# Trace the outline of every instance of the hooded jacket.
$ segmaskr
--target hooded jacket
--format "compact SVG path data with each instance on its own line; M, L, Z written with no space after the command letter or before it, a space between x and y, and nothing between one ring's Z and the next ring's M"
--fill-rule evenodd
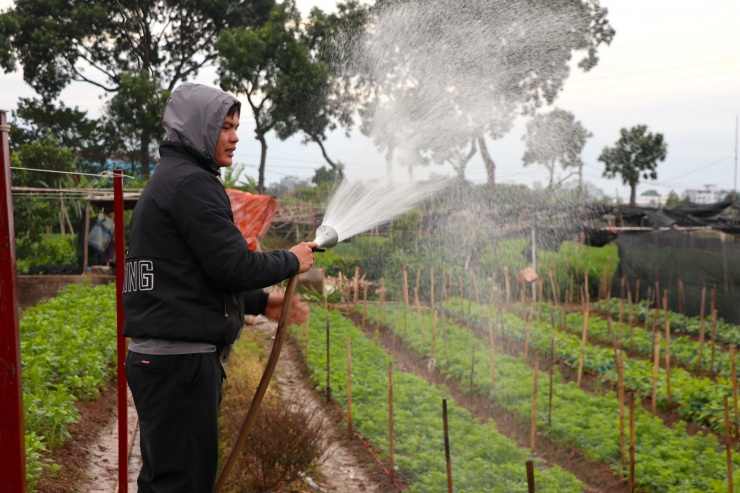
M220 173L215 154L224 119L232 106L239 103L236 98L220 90L196 84L181 84L170 96L164 114L165 136L160 146L161 159L134 209L131 223L123 292L124 324L123 335L128 337L211 343L222 349L234 342L243 324L244 308L243 292L268 287L294 275L300 269L296 255L284 250L265 253L251 251L234 221L229 199L218 177Z

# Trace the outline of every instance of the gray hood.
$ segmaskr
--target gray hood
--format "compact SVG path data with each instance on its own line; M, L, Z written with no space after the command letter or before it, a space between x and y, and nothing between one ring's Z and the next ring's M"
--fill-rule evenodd
M215 154L216 146L225 117L232 106L240 103L235 97L219 89L203 85L190 83L183 83L172 92L165 109L163 121L165 133L163 143L170 142L180 143L192 149L210 166L219 171L219 166Z

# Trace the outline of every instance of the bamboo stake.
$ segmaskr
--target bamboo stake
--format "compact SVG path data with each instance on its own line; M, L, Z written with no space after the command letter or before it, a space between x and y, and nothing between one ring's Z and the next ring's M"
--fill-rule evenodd
M666 380L666 388L667 402L670 406L671 396L671 380L670 376L671 372L670 351L670 343L671 339L670 334L670 321L666 316L665 325L665 335L666 341L665 358Z
M330 320L327 316L326 323L326 384L327 402L331 402L332 396L331 398L330 371Z
M635 489L635 450L636 446L635 427L634 393L630 393L629 405L630 419L629 425L630 427L630 448L629 455L630 453L629 464L629 492L634 493Z
M700 310L700 325L699 344L699 348L697 364L697 370L703 368L703 349L705 334L705 305L706 289L705 285L702 289L701 305Z
M607 321L612 341L613 348L616 350L618 348L616 334L614 329L613 322L611 314L611 311L607 311Z
M391 361L388 365L389 379L389 471L391 484L395 482L394 473L394 423L393 416L394 418L393 405L393 364Z
M367 284L365 281L363 284L363 308L362 323L361 327L364 329L365 328L365 324L367 312Z
M660 353L661 339L661 335L659 331L655 334L654 357L653 371L652 390L652 413L655 414L657 409L657 387L659 371Z
M625 442L625 424L624 379L624 368L623 355L621 351L616 351L616 359L618 378L618 390L619 412L620 442L620 448L622 464L622 467L626 469L627 463L627 458Z
M538 385L539 367L539 355L535 352L534 369L533 394L532 395L531 423L530 428L530 452L535 454L536 448L536 426L537 404Z
M407 269L405 265L403 268L403 294L405 308L409 306L408 286Z
M352 360L351 341L348 335L346 339L347 374L347 395L348 403L347 401L348 428L350 439L353 434L352 403Z
M549 386L548 409L548 426L552 426L552 417L553 385L553 379L554 367L556 363L555 355L556 341L556 334L554 328L553 330L551 340L551 353L549 373Z
M535 493L535 485L534 470L533 461L529 460L525 462L526 466L527 476L528 489L528 493Z
M529 345L530 341L531 327L531 321L527 321L525 331L524 355L524 359L525 363L528 361Z
M725 429L725 440L727 459L728 481L729 493L734 493L733 471L732 452L732 446L730 434L730 430L728 398L725 395L724 400L724 407Z
M493 329L493 325L491 316L490 312L487 312L488 318L489 341L490 349L490 362L491 360L490 373L491 389L495 389L495 370L496 366L495 343L495 335Z
M626 280L626 276L622 276L621 284L620 299L618 319L619 333L619 343L621 346L623 342L623 338L624 306L624 301Z
M738 387L736 371L735 352L735 345L731 345L730 348L731 372L733 385L733 398L735 438L738 439Z
M710 371L714 371L715 352L716 340L717 311L715 308L712 312L711 337L711 354L710 367Z
M418 288L415 288L414 292L415 294L415 304L418 315L419 323L419 328L422 341L422 347L426 347L426 341L421 308L418 295Z
M435 272L434 267L430 267L430 306L433 311L435 307L435 292L434 288L435 280Z
M356 265L355 270L354 287L353 300L353 304L356 305L358 301L359 293L359 287L360 267Z
M448 421L447 404L447 400L443 398L443 426L444 432L445 454L447 477L448 493L453 493L453 486L451 464L450 449L449 436Z
M470 390L472 394L474 387L475 364L475 343L474 340L472 344L471 357L471 365L470 386Z
M577 386L581 386L582 379L585 360L585 349L587 341L587 335L589 319L588 301L588 291L584 290L585 294L584 295L583 316L582 333L581 345L577 381Z
M432 338L431 349L431 357L432 365L436 365L436 339L438 320L438 311L434 309L433 316ZM433 378L433 371L430 371L430 378Z

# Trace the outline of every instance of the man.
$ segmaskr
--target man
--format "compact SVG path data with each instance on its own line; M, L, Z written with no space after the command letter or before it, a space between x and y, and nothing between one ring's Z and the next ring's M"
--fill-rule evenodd
M164 110L165 136L160 146L160 161L133 211L123 293L125 320L123 335L131 338L126 364L127 376L140 420L142 468L138 478L138 492L181 492L200 493L211 492L215 483L218 455L218 432L217 417L224 374L220 358L236 340L244 320L245 300L253 313L261 311L277 319L283 296L262 294L260 290L311 268L316 242L304 242L289 249L266 253L252 252L234 222L228 197L219 179L220 168L231 166L238 139L240 101L219 89L184 83L174 90Z

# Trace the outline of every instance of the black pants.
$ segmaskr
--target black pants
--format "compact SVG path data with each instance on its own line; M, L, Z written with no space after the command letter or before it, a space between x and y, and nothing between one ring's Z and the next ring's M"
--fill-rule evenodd
M225 375L216 352L179 355L151 355L129 352L126 363L127 377L139 418L142 466L137 483L139 493L212 493L216 479L218 458L218 408L221 400L222 382Z

